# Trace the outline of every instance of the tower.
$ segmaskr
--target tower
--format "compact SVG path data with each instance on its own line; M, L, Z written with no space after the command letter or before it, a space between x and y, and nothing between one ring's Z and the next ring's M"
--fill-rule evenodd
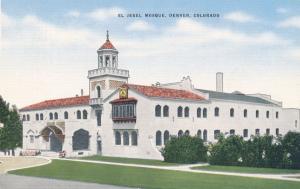
M98 108L102 106L102 100L109 95L119 87L123 84L128 82L129 74L129 70L119 69L118 66L118 50L114 47L109 38L109 34L107 30L105 43L97 50L98 58L98 68L93 70L88 71L89 86L90 90L89 92L90 96L90 105L95 108Z

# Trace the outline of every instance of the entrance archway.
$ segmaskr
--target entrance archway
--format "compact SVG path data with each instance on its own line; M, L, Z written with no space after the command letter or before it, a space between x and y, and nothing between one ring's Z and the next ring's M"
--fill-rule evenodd
M40 133L43 138L49 145L46 149L52 151L57 152L62 151L62 148L64 140L65 135L64 134L64 127L62 127L54 125L50 125L43 128Z

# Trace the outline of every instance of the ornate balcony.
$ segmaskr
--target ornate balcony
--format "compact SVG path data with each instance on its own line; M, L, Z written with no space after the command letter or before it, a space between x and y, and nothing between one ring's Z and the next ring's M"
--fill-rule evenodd
M112 75L121 77L125 77L128 78L129 76L129 72L128 70L113 68L107 67L103 67L105 68L102 68L91 70L88 71L88 78L99 77L97 76Z
M89 105L93 107L94 108L101 108L103 104L103 99L101 98L90 98L89 101Z

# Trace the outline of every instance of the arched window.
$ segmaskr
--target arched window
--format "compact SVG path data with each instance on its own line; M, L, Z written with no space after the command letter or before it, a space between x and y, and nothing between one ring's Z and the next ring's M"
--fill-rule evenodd
M189 136L190 134L189 130L186 130L184 134L185 136Z
M201 130L198 130L197 132L197 136L198 138L202 138L202 134Z
M162 140L161 137L162 139L161 132L162 131L157 131L156 134L156 146L161 146L162 144Z
M270 129L268 127L266 130L266 135L270 135Z
M58 117L58 113L56 111L54 114L54 119L56 119L57 121Z
M157 117L161 117L161 106L160 105L156 105L155 108L155 116Z
M207 118L207 108L203 108L203 118Z
M72 139L73 150L88 150L89 146L89 141L90 135L89 137L89 132L83 129L78 129L80 130L75 131L73 136Z
M36 113L36 121L40 120L39 119L39 115L40 114Z
M247 109L244 109L243 114L245 119L247 116Z
M220 134L220 130L214 130L214 139L217 140L219 138Z
M201 108L197 108L197 117L200 118L201 118Z
M126 130L123 134L123 145L129 145L129 135L127 131Z
M131 145L136 146L138 145L137 132L136 131L132 131L131 134Z
M87 119L88 114L86 110L83 110L83 119Z
M101 96L101 90L100 86L98 86L96 87L97 91L97 98L100 98Z
M243 132L243 137L246 138L248 137L248 129L244 129Z
M276 119L280 118L279 117L279 112L277 110L276 115Z
M163 116L165 117L169 117L169 108L166 104L163 108Z
M40 120L43 120L43 114L41 112L40 116Z
M178 132L178 137L179 137L183 136L183 132L184 131L180 130Z
M256 110L256 118L259 118L259 110Z
M68 119L68 112L66 110L64 113L64 119Z
M166 144L169 140L170 135L169 137L169 131L166 130L164 133L164 145L166 145Z
M276 128L276 136L279 136L280 132L279 134L279 128Z
M81 119L81 111L79 110L77 110L77 119Z
M185 117L189 117L189 107L185 107L184 111L184 115Z
M260 134L260 130L259 129L255 129L255 135L259 136Z
M53 113L49 113L49 119L52 120L53 120Z
M235 130L233 129L230 130L230 135L235 135Z
M23 116L22 120L25 121L26 121L26 115L23 115Z
M177 115L178 117L182 117L183 113L183 109L180 105L177 110Z
M266 111L266 118L269 118L269 113L270 115L269 111Z
M230 117L234 117L234 108L231 108L230 111Z
M30 121L30 116L31 115L27 114L27 121Z
M219 115L219 108L217 107L215 107L214 112L215 117L218 117Z
M115 134L115 144L117 145L121 145L121 135L119 131L116 131Z
M203 133L203 139L206 143L207 139L207 134L208 136L207 131L208 130L204 130Z

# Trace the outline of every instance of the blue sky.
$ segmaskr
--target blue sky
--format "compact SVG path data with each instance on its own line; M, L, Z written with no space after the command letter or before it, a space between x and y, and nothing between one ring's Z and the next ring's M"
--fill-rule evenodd
M215 89L215 73L219 71L224 72L224 86L226 93L238 90L248 94L259 93L270 94L275 99L283 102L285 107L300 107L300 2L294 1L174 1L146 1L140 0L132 1L96 1L30 0L2 0L1 15L1 47L0 94L6 99L19 107L47 99L74 96L79 93L81 88L88 92L87 70L96 68L97 64L96 50L105 40L105 32L109 28L111 40L120 52L119 59L119 67L129 69L131 77L129 82L148 85L157 81L164 82L178 81L184 76L190 75L196 88ZM169 18L168 13L220 13L220 18ZM118 13L126 14L131 13L165 13L168 18L117 18Z

